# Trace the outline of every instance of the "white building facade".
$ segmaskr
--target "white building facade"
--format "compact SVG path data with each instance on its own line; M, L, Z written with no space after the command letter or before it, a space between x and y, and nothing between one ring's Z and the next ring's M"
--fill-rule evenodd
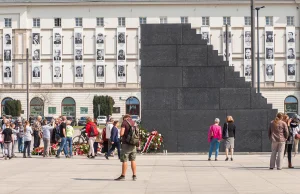
M225 52L224 35L225 25L230 24L231 39L229 43L230 63L247 81L251 81L251 72L249 72L249 45L247 37L251 22L250 15L250 0L222 1L208 0L198 1L194 0L182 1L128 1L124 0L91 2L78 0L70 1L55 1L37 0L29 2L25 1L0 1L0 33L2 37L0 41L0 88L1 114L5 114L3 108L6 100L15 99L20 100L22 104L23 116L27 115L26 92L26 82L28 74L30 93L29 98L30 106L29 115L41 114L47 116L69 115L79 117L93 115L93 99L95 95L113 96L115 102L113 117L120 117L127 113L140 115L141 105L139 48L140 50L140 24L179 23L191 23L192 28L208 37L210 43L223 57ZM257 0L257 6L267 6L259 11L260 53L260 84L262 93L274 107L283 112L299 112L298 100L300 96L299 38L300 16L299 7L300 1L290 0L279 0L269 1ZM29 51L28 72L26 68L26 51L27 47Z

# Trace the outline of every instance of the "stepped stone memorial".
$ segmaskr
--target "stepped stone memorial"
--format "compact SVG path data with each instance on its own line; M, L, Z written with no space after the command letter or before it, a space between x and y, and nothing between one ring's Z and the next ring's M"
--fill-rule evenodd
M145 24L141 26L141 63L142 125L149 130L156 129L164 136L165 142L165 148L170 152L207 152L209 147L207 140L209 126L214 123L214 118L220 118L222 128L227 115L232 115L235 121L236 129L235 151L240 152L263 152L270 151L271 147L268 137L268 127L270 122L275 118L277 110L272 109L272 105L268 104L266 99L253 88L239 73L234 71L234 67L230 66L228 62L224 61L222 56L218 56L218 51L214 50L212 46L202 39L200 34L196 34L196 30L191 28L191 24ZM220 151L224 151L224 145L221 143Z

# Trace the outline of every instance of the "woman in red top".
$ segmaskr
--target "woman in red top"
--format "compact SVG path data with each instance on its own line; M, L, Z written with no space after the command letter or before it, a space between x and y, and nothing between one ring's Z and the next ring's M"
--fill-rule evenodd
M90 148L89 149L88 158L94 159L95 157L94 146L93 148L94 144L94 143L96 139L96 135L97 137L98 133L97 127L93 121L92 118L88 117L87 119L86 130L87 135L89 138L88 143Z
M219 125L220 121L217 117L215 120L215 122L212 126L211 124L208 134L208 142L210 143L209 156L209 162L211 159L211 157L214 147L216 147L215 156L215 161L217 161L218 154L219 152L219 148L220 142L222 138L222 130L220 126Z

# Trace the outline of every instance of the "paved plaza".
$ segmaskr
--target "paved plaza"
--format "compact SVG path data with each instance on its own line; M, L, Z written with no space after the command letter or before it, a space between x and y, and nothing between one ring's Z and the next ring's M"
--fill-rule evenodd
M0 172L0 193L39 193L43 194L50 193L83 193L88 194L93 193L126 194L142 194L147 193L160 194L207 194L212 193L219 194L248 193L270 193L274 194L285 193L300 193L300 156L293 157L295 169L291 170L285 168L281 171L268 169L269 159L269 154L265 155L236 155L233 162L229 161L225 163L223 154L219 158L220 161L213 161L209 162L206 155L142 155L137 157L138 167L138 181L131 181L131 172L129 170L125 181L119 182L112 180L120 175L121 163L115 158L107 160L103 157L97 157L94 161L83 156L76 156L72 159L55 159L54 157L45 159L39 156L35 156L31 159L24 159L19 157L11 160L0 160L1 171ZM287 166L287 159L285 158L284 166Z

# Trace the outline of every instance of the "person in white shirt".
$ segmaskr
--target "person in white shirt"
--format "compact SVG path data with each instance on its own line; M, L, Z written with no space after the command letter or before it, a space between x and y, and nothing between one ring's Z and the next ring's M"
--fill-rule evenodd
M16 157L15 154L15 150L17 143L17 134L19 133L19 129L17 128L16 127L14 123L12 123L11 126L11 128L13 132L13 137L12 152L12 157Z
M31 148L31 143L33 131L31 127L30 128L30 124L29 121L25 121L24 132L24 143L23 158L26 158L26 149L27 151L27 157L30 158L31 158L31 151L30 146Z
M106 126L106 138L108 141L108 149L109 151L111 147L111 143L110 139L111 135L111 131L113 127L113 124L114 120L115 119L111 118L110 119Z

